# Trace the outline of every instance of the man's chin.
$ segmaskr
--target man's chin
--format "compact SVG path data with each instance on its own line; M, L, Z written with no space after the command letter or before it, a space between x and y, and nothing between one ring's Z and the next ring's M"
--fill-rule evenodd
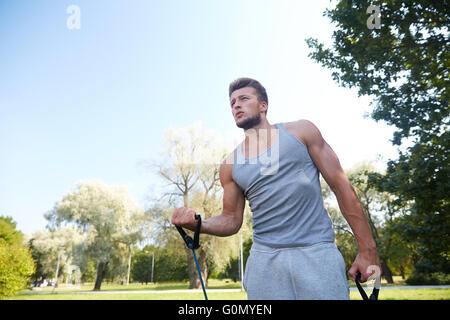
M259 115L255 116L250 118L244 119L240 122L236 122L237 127L242 129L247 130L252 128L260 124L261 122L261 116Z

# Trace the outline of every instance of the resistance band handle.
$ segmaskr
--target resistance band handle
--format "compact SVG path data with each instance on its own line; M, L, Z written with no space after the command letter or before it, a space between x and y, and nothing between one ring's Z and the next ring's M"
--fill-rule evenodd
M197 214L196 216L195 214L195 219L198 220L198 221L194 235L194 239L193 239L188 235L186 233L181 227L177 226L176 227L188 248L193 249L197 249L200 247L199 242L199 236L201 228L201 216Z
M366 293L362 287L360 283L361 275L362 274L358 271L356 274L355 281L357 287L364 301L365 300L378 300L379 289L378 289L374 287L373 291L369 298Z
M196 229L194 235L194 249L196 249L200 247L199 243L199 239L201 227L202 220L201 222L201 216L197 214L195 216L196 221L197 220L198 220Z

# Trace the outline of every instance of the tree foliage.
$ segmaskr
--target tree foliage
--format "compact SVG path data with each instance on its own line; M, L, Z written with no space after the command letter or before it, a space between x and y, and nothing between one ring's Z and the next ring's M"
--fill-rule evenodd
M29 244L33 257L37 263L34 279L45 278L54 278L58 257L60 257L60 263L59 274L63 275L68 273L72 270L69 268L73 265L77 265L81 269L83 260L81 247L86 237L78 230L71 226L67 226L52 230L45 230L39 231L32 235Z
M23 235L20 231L16 230L16 224L13 220L12 217L6 216L0 216L0 239L3 239L6 243L11 244L22 244L23 239Z
M180 206L188 207L203 215L203 220L221 213L222 207L222 196L219 178L219 166L229 152L218 139L215 131L206 129L202 124L198 123L185 128L173 128L167 131L165 135L163 152L167 158L156 164L159 175L168 183L164 198L168 198L171 208L153 211L159 215L154 217L159 223L158 230L164 230L168 232L161 234L166 241L171 240L180 245L184 244L175 229L170 223L170 218L175 207ZM208 265L214 264L224 268L230 249L233 238L220 238L202 234L201 239L201 245L197 253L200 268L205 284L208 278ZM190 283L190 288L200 288L200 282L193 259L192 252L185 247Z
M170 247L158 247L147 245L143 249L138 251L133 257L132 268L133 281L137 281L143 283L147 283L151 281L152 267L153 264L153 282L178 281L183 281L188 279L188 271L186 259L183 251L170 250Z
M397 274L404 274L410 270L412 260L409 258L411 246L399 237L400 233L395 223L405 215L405 208L393 205L395 204L389 193L378 191L374 186L369 183L369 176L377 171L371 162L364 161L357 164L345 171L359 199L373 236L376 242L381 264L383 275L389 283L393 282L392 275L392 265ZM336 243L344 258L347 268L350 268L358 251L358 248L353 236L352 231L347 222L330 200L334 200L331 190L326 183L322 181L322 192L325 204L332 220L334 230L336 237Z
M84 250L97 261L97 277L94 290L100 290L101 282L106 273L106 269L112 260L126 262L132 246L143 238L150 228L147 217L134 202L126 189L120 187L108 186L99 181L78 182L76 189L65 195L61 201L57 202L53 210L46 217L50 222L49 227L61 226L63 224L72 224L87 234L83 244ZM119 267L115 264L114 268Z
M324 13L336 26L333 35L333 47L327 48L316 39L308 39L307 44L312 50L310 57L324 66L333 70L332 77L344 87L357 87L359 94L373 97L373 110L370 116L377 121L381 120L396 127L391 143L401 146L405 138L412 144L399 151L399 158L388 162L386 173L373 175L370 180L381 191L387 191L396 196L395 203L411 204L407 215L398 222L404 239L416 243L421 257L415 266L427 272L443 271L449 273L450 225L450 168L449 97L450 43L448 25L450 14L448 1L421 0L407 1L393 0L383 1L343 0L337 2L336 6ZM381 13L381 25L379 29L369 29L366 22L369 17L365 10L371 5L378 5Z
M27 285L28 282L35 269L35 265L30 252L29 249L22 244L22 232L15 230L16 224L11 217L5 217L1 216L0 219L0 298L11 296L16 294Z

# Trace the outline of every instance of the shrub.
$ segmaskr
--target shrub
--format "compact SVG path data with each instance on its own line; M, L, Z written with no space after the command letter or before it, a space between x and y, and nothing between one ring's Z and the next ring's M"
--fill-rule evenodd
M449 285L450 283L450 274L440 273L432 273L428 274L424 273L414 273L405 281L409 285Z
M30 277L35 272L35 265L28 248L18 244L9 244L1 238L0 241L0 298L11 296L17 294L21 289L25 288Z

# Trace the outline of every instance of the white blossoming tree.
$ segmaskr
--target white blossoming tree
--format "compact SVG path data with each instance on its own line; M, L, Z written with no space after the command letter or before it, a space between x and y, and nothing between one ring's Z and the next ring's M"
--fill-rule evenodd
M75 190L71 191L63 197L46 216L52 226L60 226L64 224L74 225L85 233L86 237L84 244L85 252L97 261L97 274L94 291L99 291L108 265L116 257L129 257L132 252L132 246L145 237L150 230L150 222L144 212L133 201L126 188L114 186L109 186L99 181L78 182Z

